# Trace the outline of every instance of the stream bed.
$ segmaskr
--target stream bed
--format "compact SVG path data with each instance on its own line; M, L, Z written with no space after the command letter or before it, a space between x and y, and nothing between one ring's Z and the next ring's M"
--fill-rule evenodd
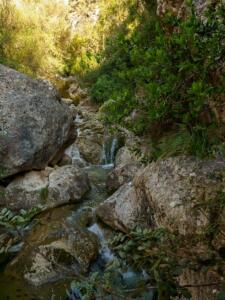
M69 297L67 293L70 289L70 284L76 278L72 276L63 277L56 281L36 287L29 284L22 278L15 278L5 274L3 266L0 272L0 300L59 300L73 300L71 299L79 300L79 298ZM107 191L105 185L107 175L113 167L113 165L104 165L102 166L90 166L85 168L89 176L91 184L91 189L82 201L82 202L76 205L67 205L52 209L52 214L54 214L58 220L66 220L67 224L72 227L78 222L83 222L82 219L88 218L85 213L91 210L108 197ZM111 238L115 233L108 228L105 228L95 220L92 220L87 227L88 230L94 233L98 236L100 246L97 261L92 264L91 270L98 271L102 271L102 266L100 267L99 261L106 263L114 259L114 255L108 245L107 240ZM136 279L137 275L131 271L124 274L124 278L129 279L133 277ZM135 299L147 299L151 300L153 298L149 293L149 297L139 298L132 298ZM37 218L42 218L42 215L47 214L45 211ZM115 296L109 299L118 300ZM142 275L140 275L140 280L142 279Z

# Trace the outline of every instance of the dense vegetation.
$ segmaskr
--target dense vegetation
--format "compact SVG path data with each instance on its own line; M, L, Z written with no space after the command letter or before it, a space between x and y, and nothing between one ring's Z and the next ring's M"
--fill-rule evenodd
M4 63L34 76L51 77L57 73L74 74L80 79L82 84L88 85L94 101L101 105L102 118L108 124L126 127L138 135L147 137L151 154L150 159L181 153L190 153L201 156L224 154L224 112L225 72L224 63L225 51L224 43L225 25L224 17L225 5L221 2L216 8L212 5L205 13L206 17L199 17L190 2L189 15L182 20L168 13L163 17L156 16L156 1L148 1L124 0L119 3L115 0L98 2L98 13L94 22L84 18L86 1L71 1L70 6L64 6L63 1L51 2L45 0L31 1L21 1L16 5L14 0L0 0L0 62ZM72 16L71 11L76 10L82 17L83 26L72 31L71 24ZM96 13L95 1L89 8L92 14Z
M28 0L24 1L0 0L0 63L8 65L20 71L33 76L40 76L50 78L62 70L64 66L63 61L67 44L69 40L70 32L66 18L68 13L66 8L61 1L48 1L44 0L36 1L32 1Z
M107 123L120 125L132 130L137 134L150 136L153 149L153 157L189 152L196 155L205 156L217 153L223 153L224 133L223 112L223 106L225 86L224 80L225 72L224 64L225 50L224 44L225 24L224 16L225 8L224 3L215 9L211 7L206 13L208 18L199 18L193 7L190 7L191 13L184 21L168 13L164 18L155 17L153 4L145 4L141 12L136 9L135 5L130 6L130 14L120 27L119 32L115 27L115 33L108 38L105 50L102 54L102 64L98 70L87 75L94 75L94 83L92 87L92 94L95 101L102 105L103 118Z

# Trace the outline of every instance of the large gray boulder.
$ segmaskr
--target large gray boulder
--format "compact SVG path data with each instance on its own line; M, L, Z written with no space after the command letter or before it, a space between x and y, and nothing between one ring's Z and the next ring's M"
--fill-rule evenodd
M42 171L32 171L20 176L15 179L6 187L4 195L0 199L0 205L13 210L26 209L41 205L45 208L55 207L64 204L77 202L81 200L85 193L89 190L90 186L88 176L85 171L80 169L75 166L65 166L52 169L54 168L47 168Z
M3 174L1 174L3 178L25 171L33 169L43 169L52 161L62 153L64 149L75 139L74 123L71 111L67 105L61 102L54 88L48 82L41 80L35 80L7 67L0 65L0 154L0 168Z
M224 192L225 188L224 182L225 174L225 161L220 159L216 160L202 160L192 157L181 156L153 162L135 177L134 182L135 190L144 192L152 209L155 223L156 226L178 231L183 234L191 234L200 233L209 225L210 219L209 209L207 209L207 204L217 198L219 193Z

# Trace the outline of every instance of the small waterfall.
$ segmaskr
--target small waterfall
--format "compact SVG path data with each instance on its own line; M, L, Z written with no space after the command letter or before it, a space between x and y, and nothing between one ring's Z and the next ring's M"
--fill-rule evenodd
M77 113L75 120L73 121L77 124L82 124L83 122L83 118L78 114Z
M103 146L102 163L104 165L113 165L114 163L116 152L118 149L118 139L116 138L110 138L108 139L107 139Z
M77 114L75 119L74 122L77 128L77 137L79 137L81 132L80 126L84 123L84 119L78 114Z
M112 261L114 257L113 253L112 252L109 248L103 232L99 225L96 223L93 224L93 225L88 228L88 230L94 233L98 236L100 243L101 247L100 251L100 255L106 263L107 262Z

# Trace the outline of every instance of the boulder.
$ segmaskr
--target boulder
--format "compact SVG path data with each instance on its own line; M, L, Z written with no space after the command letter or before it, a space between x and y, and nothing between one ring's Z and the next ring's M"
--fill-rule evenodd
M43 169L52 161L57 157L59 157L63 151L71 142L75 140L76 132L74 129L73 117L71 111L67 105L61 102L55 90L47 81L31 79L25 75L4 66L0 64L0 140L1 147L0 154L0 169L3 171L2 178L33 169Z
M26 209L40 205L44 206L46 208L53 207L67 203L80 201L84 194L89 190L90 186L88 176L83 170L71 165L72 166L66 166L55 168L48 168L42 171L32 171L16 178L5 188L5 196L0 202L3 205L13 210Z
M192 157L183 157L175 157L157 161L152 163L136 176L134 180L134 184L136 191L143 191L146 196L153 213L156 226L176 230L183 234L194 234L202 231L209 222L208 210L204 211L204 204L216 198L220 192L224 191L224 183L225 161L220 159L216 160L202 160ZM202 204L203 211L195 208Z
M134 154L130 151L128 147L124 146L123 145L118 151L115 158L115 164L116 168L118 166L124 165L131 164L138 161Z
M56 201L62 204L70 202L76 202L80 200L83 196L89 189L90 185L87 173L85 171L78 168L74 166L66 166L59 168L55 169L49 176L49 201Z
M22 250L18 255L6 268L6 274L18 279L24 279L33 285L37 286L62 279L68 276L74 276L87 273L91 263L97 258L99 245L97 236L93 233L83 228L69 226L66 220L61 217L61 207L50 211L39 217L39 222L35 225L26 239Z
M181 256L199 262L199 266L195 270L190 264L190 269L187 268L178 278L179 283L183 286L190 286L193 300L215 300L218 293L218 286L213 286L213 283L220 281L220 276L216 269L211 268L206 264L213 258L208 258L210 254L209 246L206 248L207 243L212 243L216 249L224 249L225 245L224 236L218 232L224 232L224 225L225 209L218 205L210 206L216 203L216 199L225 188L225 161L221 159L209 160L201 160L197 158L184 156L170 158L152 163L136 176L134 180L135 190L144 192L150 206L153 217L153 225L156 227L162 227L174 231L178 234L184 235L189 242L190 248L181 249ZM207 230L212 227L212 222L217 225L217 233L207 239L206 234ZM201 240L204 236L206 240L203 246L196 243L196 240ZM191 244L192 239L196 244ZM199 285L199 289L195 287Z
M218 292L217 286L213 287L213 283L220 281L220 272L212 267L208 269L207 263L212 259L208 245L209 244L213 245L213 249L223 254L225 249L224 228L225 209L222 203L217 202L219 197L224 197L225 187L225 160L221 159L207 160L203 160L193 157L180 156L157 161L152 163L138 173L131 184L125 184L107 200L97 208L96 212L98 217L110 226L125 232L140 224L154 228L165 228L174 232L188 242L191 248L181 247L179 255L188 260L192 260L200 264L192 269L192 265L184 271L182 275L177 278L182 286L190 286L193 300L205 299L206 300L215 300ZM212 224L216 225L216 229L211 235ZM192 287L194 285L200 285L200 288Z
M115 158L115 169L110 172L107 178L106 184L107 190L111 193L115 191L124 184L130 182L134 177L141 167L141 163L139 162L138 161L137 157L131 152L127 146L122 146L117 152Z
M122 165L117 167L113 170L109 174L107 178L106 184L107 190L111 193L115 191L124 184L129 182L132 181L132 180L140 168L140 164L136 163L127 163L129 164Z
M135 226L142 227L149 227L151 224L151 213L149 204L145 196L141 191L137 192L134 186L130 183L125 184L116 192L109 198L101 204L96 208L96 214L99 219L105 223L113 228L126 232L133 229Z

